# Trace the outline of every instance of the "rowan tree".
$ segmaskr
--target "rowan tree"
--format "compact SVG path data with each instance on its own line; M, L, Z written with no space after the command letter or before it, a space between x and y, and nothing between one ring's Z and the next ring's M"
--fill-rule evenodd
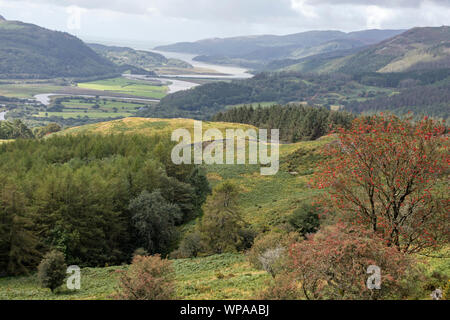
M300 293L307 299L369 299L394 298L401 294L403 282L411 265L411 258L394 247L389 247L372 231L359 226L350 226L340 223L336 225L327 227L305 240L291 246L289 253L290 258L287 265L291 279L295 278L298 284ZM367 280L370 275L366 272L371 265L379 266L381 273L381 289L370 290L367 285Z
M337 133L338 141L329 145L325 151L327 159L321 166L312 182L320 189L326 189L328 196L324 202L336 211L341 213L341 217L353 223L367 226L380 235L389 246L395 246L408 253L412 253L447 242L449 235L449 215L448 186L449 142L445 126L441 123L425 118L419 122L413 122L409 119L403 120L394 116L381 116L363 117L355 120L350 129L339 129Z

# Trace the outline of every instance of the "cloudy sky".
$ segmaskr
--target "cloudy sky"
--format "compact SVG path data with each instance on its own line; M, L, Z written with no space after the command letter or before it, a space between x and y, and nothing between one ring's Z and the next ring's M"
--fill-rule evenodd
M0 14L10 20L19 20L32 23L55 30L67 31L86 40L109 40L118 44L128 41L138 43L144 47L162 43L170 43L178 41L192 41L205 38L260 34L285 34L313 30L332 30L353 31L372 28L395 29L404 29L416 26L433 26L450 25L450 0L381 0L377 1L359 0L0 0Z

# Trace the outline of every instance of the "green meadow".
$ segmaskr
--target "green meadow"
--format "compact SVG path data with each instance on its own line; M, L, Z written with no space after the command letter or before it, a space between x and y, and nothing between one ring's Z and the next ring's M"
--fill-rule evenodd
M149 84L145 81L131 80L123 78L114 78L110 79L90 82L78 83L78 88L86 89L102 91L118 93L156 99L161 99L166 95L168 90L167 86L157 86Z

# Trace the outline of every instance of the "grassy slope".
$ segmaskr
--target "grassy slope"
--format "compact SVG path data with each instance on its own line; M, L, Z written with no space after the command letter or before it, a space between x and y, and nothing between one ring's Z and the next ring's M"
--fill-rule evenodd
M173 265L176 273L177 287L176 294L183 299L252 299L270 277L265 273L251 268L243 255L237 254L223 254L204 258L175 260ZM83 300L110 299L117 288L117 280L120 276L120 271L126 270L127 266L119 266L115 267L95 268L83 268L81 272L81 291L70 291L63 286L53 295L49 289L40 288L36 274L20 277L0 279L0 300L11 299L55 299L59 300L68 299Z
M334 137L325 137L316 141L282 145L280 147L280 172L273 176L260 176L258 165L216 165L206 166L210 183L214 185L225 179L231 179L240 185L242 189L240 203L244 219L251 223L258 231L286 221L286 217L303 202L309 202L319 195L318 191L309 187L308 183L316 163L320 158L319 149L332 141ZM181 299L251 299L266 286L269 277L266 273L253 269L248 263L243 254L225 254L202 258L174 260L177 282L177 293ZM63 288L58 295L53 295L47 290L39 288L36 276L0 279L0 299L108 299L115 290L119 273L115 270L124 270L126 266L118 267L88 268L82 269L82 289L77 292L70 292ZM193 119L162 119L128 118L114 121L95 124L69 129L62 133L112 133L117 132L146 134L167 133L178 128L186 128L192 131ZM428 270L440 269L450 270L449 259L424 259L430 262ZM252 128L246 125L225 123L213 123L203 122L204 130L213 127L223 130L227 128ZM294 171L299 174L295 175L288 173Z

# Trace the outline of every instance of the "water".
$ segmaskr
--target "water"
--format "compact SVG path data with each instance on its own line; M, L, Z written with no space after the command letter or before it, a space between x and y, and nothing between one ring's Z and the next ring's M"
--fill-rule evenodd
M136 80L146 80L159 81L168 86L168 93L174 93L176 92L190 89L199 85L199 84L191 82L168 78L158 78L150 77L143 75L127 74L122 75L126 78Z
M254 77L252 74L248 73L248 69L232 66L227 66L211 64L197 61L193 60L198 55L192 54L173 52L166 52L153 50L149 50L149 51L161 54L168 58L172 58L182 60L194 66L195 67L213 70L224 75L197 74L193 74L189 75L184 74L180 75L174 75L174 77L195 78L227 79L246 79Z
M7 120L5 118L7 111L3 111L5 112L0 112L0 121L2 121Z

